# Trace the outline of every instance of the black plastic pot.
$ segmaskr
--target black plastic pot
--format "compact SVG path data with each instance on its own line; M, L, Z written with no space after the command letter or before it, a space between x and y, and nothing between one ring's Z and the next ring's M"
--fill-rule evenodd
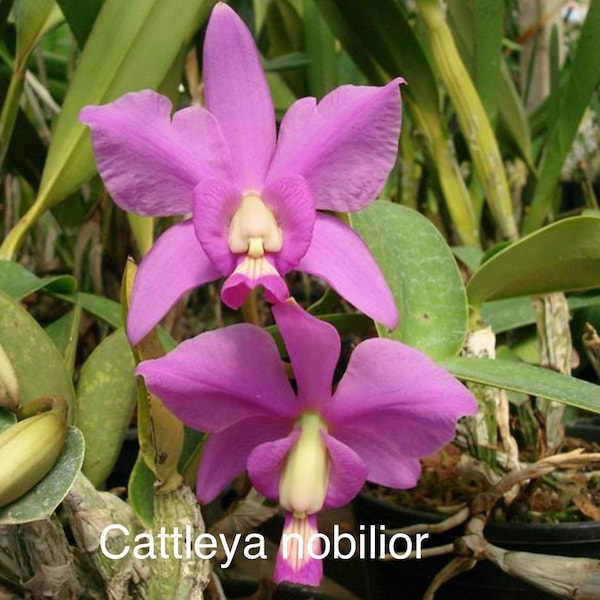
M491 523L486 527L485 536L489 542L504 549L562 556L600 558L600 522L581 522L577 523L543 524L501 524ZM380 561L364 560L369 600L387 600L391 598L402 598L406 600L419 600L436 574L450 560L449 556L408 560ZM529 600L552 600L554 597L504 573L489 561L480 561L475 568L446 582L435 596L437 600L513 600L520 597ZM354 502L357 527L361 524L399 528L414 524L440 522L444 518L437 514L413 510L381 501L366 493L362 493ZM422 543L423 549L450 543L463 532L458 527L442 535L432 535Z

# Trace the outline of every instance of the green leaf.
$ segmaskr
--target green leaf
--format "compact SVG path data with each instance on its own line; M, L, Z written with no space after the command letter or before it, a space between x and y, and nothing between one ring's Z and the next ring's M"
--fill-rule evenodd
M415 211L399 205L377 200L367 208L350 216L351 224L366 242L379 265L393 293L400 316L399 328L390 333L378 326L380 336L398 340L421 350L436 358L456 355L462 347L467 328L467 304L461 277L451 251L441 235L429 220Z
M15 424L17 420L16 415L12 412L6 409L0 407L0 432L9 427Z
M64 448L56 463L50 472L24 496L4 507L0 508L0 525L8 524L13 525L42 519L52 514L67 494L79 472L82 464L85 450L84 438L80 431L74 427L67 428Z
M147 465L140 453L136 462L132 470L128 485L128 501L136 515L147 529L152 526L154 513L154 488L155 478L154 474Z
M86 453L82 471L95 486L100 485L110 474L116 462L134 411L137 390L133 373L135 364L131 350L123 330L118 330L97 346L82 367L77 389L77 424L85 437L86 445Z
M105 322L113 328L117 329L123 326L122 311L119 303L111 299L84 292L79 292L75 294L56 294L62 299L73 304L80 302L83 309Z
M308 85L310 95L321 98L338 85L337 55L335 47L335 39L331 31L324 21L313 0L304 0L304 31L306 43L306 50L310 59L310 63L308 67Z
M51 292L67 294L75 292L77 285L76 279L69 275L57 275L40 278L18 263L11 261L0 260L0 289L12 298L18 300L42 289L46 289Z
M17 63L22 64L26 61L29 55L44 33L57 24L62 20L62 16L56 5L54 0L16 0L13 9L17 34L17 46L16 59Z
M55 344L63 356L67 368L70 375L73 376L77 351L77 346L79 337L82 309L79 301L72 310L46 327L45 331Z
M28 230L44 211L60 202L73 193L95 173L95 167L88 130L78 119L78 114L85 105L107 103L132 90L160 87L181 49L214 5L214 0L146 0L138 2L124 2L120 0L105 0L81 56L54 130L37 199L30 209L11 231L0 248L0 256L7 258L14 256Z
M61 9L75 37L80 48L84 46L91 30L94 22L103 4L104 0L56 0Z
M600 386L564 375L551 370L522 363L498 359L494 360L462 357L455 357L439 361L441 365L450 371L453 375L462 380L524 393L556 401L593 412L600 412Z
M70 420L74 420L74 393L72 381L62 357L52 341L36 321L17 303L4 293L0 292L0 343L11 361L18 379L20 404L24 406L42 396L61 395L69 406Z
M600 2L594 0L590 5L584 24L581 30L568 80L561 90L559 109L555 111L550 110L550 115L556 114L556 121L549 123L550 131L544 147L544 153L539 170L539 177L529 212L524 216L523 231L528 234L539 228L547 217L560 175L560 171L575 137L582 118L590 102L592 95L600 83L600 61L592 58L600 55Z
M516 242L494 255L477 270L467 284L467 294L471 305L479 308L486 301L513 297L534 295L562 291L573 291L600 287L600 216L584 215L563 220L546 227Z

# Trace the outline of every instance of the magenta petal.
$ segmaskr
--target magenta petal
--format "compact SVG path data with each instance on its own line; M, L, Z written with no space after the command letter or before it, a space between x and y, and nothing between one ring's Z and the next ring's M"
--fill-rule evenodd
M283 463L286 456L299 437L300 433L299 429L292 430L293 423L289 422L285 437L274 441L265 443L257 447L251 452L247 462L247 468L250 479L258 491L267 498L276 499L279 497L279 484Z
M319 539L315 536L318 532L316 515L309 515L305 518L301 519L294 517L291 513L286 513L285 521L280 545L275 564L274 579L275 583L287 582L316 587L320 585L323 574L322 560L312 556L321 556L322 550ZM309 552L309 543L311 547Z
M310 409L319 410L330 401L335 368L340 355L341 345L339 335L333 326L314 317L301 308L294 300L274 305L272 310L290 358L297 385L299 402L303 410Z
M314 228L312 242L305 256L300 260L297 269L314 275L326 281L345 299L367 315L390 329L394 329L398 321L398 313L390 290L378 266L365 243L354 231L337 218L318 213Z
M310 244L316 215L313 194L305 180L299 176L292 176L281 179L269 184L263 191L262 197L267 207L271 209L283 234L283 248L272 256L275 265L280 273L284 274L295 268L299 261L306 252Z
M287 112L281 124L277 149L267 180L272 181L292 173L302 175L314 191L317 208L344 212L358 210L371 201L381 189L396 159L401 120L401 107L399 85L402 79L397 79L383 87L353 86L341 86L327 95L317 105L314 98L303 98L294 103Z
M167 98L150 90L126 94L114 102L103 106L87 106L80 112L80 120L90 126L94 151L101 176L114 201L124 209L143 215L164 216L183 214L191 211L193 188L205 177L221 177L225 179L231 178L231 161L227 147L214 117L202 107L191 107L178 111L171 120L171 103Z
M132 344L137 344L165 315L174 304L188 291L207 282L217 279L220 275L203 251L196 238L191 220L187 220L172 226L159 237L149 252L140 263L134 283L127 322L128 336Z
M196 485L196 494L200 502L207 503L213 500L225 486L237 476L246 470L246 465L250 454L254 448L269 441L284 437L288 434L291 424L289 420L277 418L266 419L261 416L246 419L235 424L219 433L209 435L203 446Z
M205 252L219 269L222 275L228 275L234 270L236 263L236 257L230 250L228 243L229 229L231 220L241 201L241 192L226 181L210 179L201 182L194 190L193 218L196 235Z
M275 303L285 301L290 296L286 282L279 274L273 274L263 275L253 279L242 273L234 272L224 283L221 290L221 298L226 305L235 310L241 307L251 290L259 286L263 286L266 300L271 303Z
M410 487L416 483L420 470L418 458L434 453L454 438L458 418L476 413L476 402L467 388L424 354L401 343L383 339L371 339L360 343L351 356L348 367L331 401L323 410L323 417L330 425L329 433L358 453L369 469L368 480L391 487Z
M219 432L245 419L261 416L266 420L274 418L293 418L297 412L297 402L284 372L276 345L270 335L257 327L245 324L237 324L223 329L207 332L185 341L166 355L158 359L142 361L135 372L144 377L148 389L162 400L169 410L185 423L195 429L211 433Z
M322 436L328 449L330 461L330 476L328 489L324 504L325 508L333 508L343 506L349 503L359 492L367 479L368 469L363 461L354 450L327 433L323 433Z
M218 120L233 157L237 178L237 184L245 190L253 189L260 191L274 151L276 135L274 110L268 86L254 41L249 31L233 10L223 3L217 3L210 18L205 39L203 61L206 107Z

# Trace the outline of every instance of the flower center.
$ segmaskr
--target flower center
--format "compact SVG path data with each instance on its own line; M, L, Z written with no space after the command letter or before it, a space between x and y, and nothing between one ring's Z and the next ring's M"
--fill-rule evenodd
M265 251L274 252L281 250L283 242L282 232L272 212L264 203L258 194L254 192L249 192L243 196L242 200L231 221L229 231L228 244L232 253L246 253L250 259L261 259L264 255Z
M307 412L302 415L296 424L300 427L300 436L286 457L279 484L279 497L281 506L292 513L295 518L304 518L308 515L318 512L322 507L327 493L330 470L330 463L327 448L321 434L328 429L318 413Z

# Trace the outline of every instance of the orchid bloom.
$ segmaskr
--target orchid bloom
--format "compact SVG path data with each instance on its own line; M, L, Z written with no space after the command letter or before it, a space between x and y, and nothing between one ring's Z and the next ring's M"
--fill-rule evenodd
M256 326L239 324L200 335L184 342L163 358L141 362L136 372L144 377L148 390L160 397L168 408L187 425L209 434L203 449L197 479L197 498L202 502L211 501L236 476L245 470L260 494L278 501L287 512L284 533L298 533L305 546L298 546L286 556L280 547L276 565L275 580L318 585L322 576L322 561L312 558L306 545L316 531L316 514L323 508L344 506L356 495L367 480L396 489L415 486L421 471L419 458L435 452L453 439L457 418L476 412L476 402L466 387L422 353L398 342L380 338L362 341L353 352L344 375L332 394L333 373L340 355L341 341L335 328L304 311L292 299L273 306L273 313L289 354L297 391L291 387L272 336Z
M192 215L162 234L140 265L133 290L128 323L129 338L134 344L150 331L184 293L204 283L226 277L221 293L223 301L232 308L239 308L252 288L262 284L267 301L278 302L290 297L283 276L295 268L323 279L355 307L392 329L397 325L397 312L389 289L363 240L340 220L316 210L347 212L362 209L378 194L396 158L401 116L399 78L383 87L342 85L317 103L313 97L297 100L286 113L276 142L275 113L260 58L250 32L232 9L219 2L212 12L206 34L203 59L206 108L194 106L177 111L172 117L170 100L150 90L127 94L108 105L84 107L79 118L91 128L93 146L99 171L114 201L122 208L144 216Z

